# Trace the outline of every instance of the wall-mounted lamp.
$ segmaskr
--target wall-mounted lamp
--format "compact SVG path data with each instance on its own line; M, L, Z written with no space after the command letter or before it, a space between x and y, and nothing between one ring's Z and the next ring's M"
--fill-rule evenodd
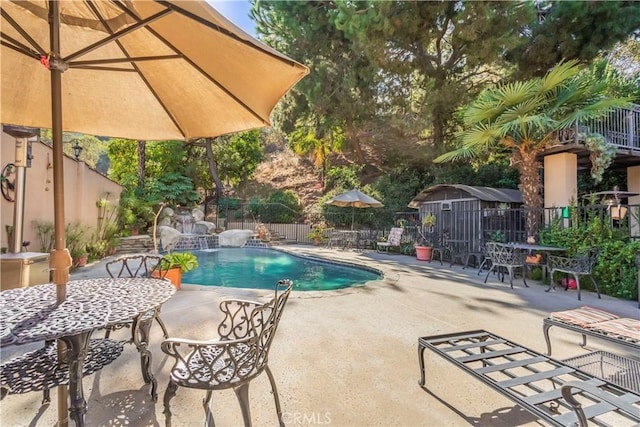
M83 147L79 145L78 140L75 140L72 147L76 161L79 161L79 158L81 153L83 149Z

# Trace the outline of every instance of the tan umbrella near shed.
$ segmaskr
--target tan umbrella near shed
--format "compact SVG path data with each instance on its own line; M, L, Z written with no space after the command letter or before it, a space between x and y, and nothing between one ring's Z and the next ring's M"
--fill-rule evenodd
M327 201L326 204L341 207L352 207L352 223L351 228L353 229L355 213L355 208L377 208L385 206L380 202L357 189L356 188L340 194Z

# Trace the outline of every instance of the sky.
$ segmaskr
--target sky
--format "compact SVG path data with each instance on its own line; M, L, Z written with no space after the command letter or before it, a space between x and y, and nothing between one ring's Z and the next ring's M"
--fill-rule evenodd
M216 10L230 20L235 24L240 27L251 35L255 37L255 25L249 16L249 12L251 8L251 4L249 0L207 0Z

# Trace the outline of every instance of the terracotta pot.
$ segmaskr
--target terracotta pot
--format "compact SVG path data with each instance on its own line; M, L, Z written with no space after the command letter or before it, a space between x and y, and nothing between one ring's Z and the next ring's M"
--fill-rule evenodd
M432 247L424 246L415 246L416 254L416 259L418 260L425 261L429 261L431 260L432 252Z
M177 288L175 289L181 289L181 277L182 275L180 267L170 268L163 277L170 280L172 284ZM152 272L152 277L161 278L160 274L157 270Z

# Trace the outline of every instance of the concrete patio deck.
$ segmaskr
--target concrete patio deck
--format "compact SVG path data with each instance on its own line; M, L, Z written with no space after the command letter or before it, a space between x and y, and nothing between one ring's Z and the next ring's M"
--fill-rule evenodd
M485 285L476 270L418 261L408 256L333 250L292 244L284 249L295 253L335 258L381 269L386 274L383 280L343 291L293 293L284 312L270 355L270 365L277 383L287 426L505 426L538 425L543 424L504 397L429 351L425 352L428 391L418 386L419 372L417 354L417 337L465 330L485 329L541 352L546 351L541 322L549 312L577 308L584 305L600 308L625 317L640 317L637 302L620 300L583 291L582 300L578 302L575 291L544 292L547 286L531 281L531 288L524 288L521 279L514 280L515 290L491 276ZM142 380L138 355L134 346L127 346L119 359L96 374L84 379L88 426L157 426L166 424L161 400L168 381L169 361L160 350L161 331L155 324L152 330L153 371L158 380L160 397L156 404L149 399L149 388ZM270 292L184 285L163 307L162 316L172 336L197 339L215 338L218 300L230 295L256 299ZM57 397L54 390L51 405L41 406L41 393L7 396L0 406L0 426L56 425ZM180 388L172 403L172 426L199 426L204 424L203 391ZM267 376L263 375L253 381L250 388L252 418L255 426L277 426L277 419ZM589 339L587 349L579 348L580 335L554 327L551 332L554 357L563 358L605 348L630 356L624 349L595 339ZM215 392L212 405L215 420L218 426L242 426L241 412L233 392ZM104 261L74 272L72 278L105 276ZM27 350L26 346L3 350L3 358ZM113 338L127 339L127 330L112 333Z

